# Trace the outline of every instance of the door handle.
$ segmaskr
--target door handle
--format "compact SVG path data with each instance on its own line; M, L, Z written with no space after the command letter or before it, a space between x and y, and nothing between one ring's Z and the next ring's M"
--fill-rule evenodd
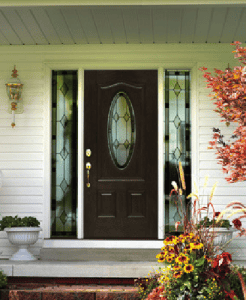
M90 187L90 173L91 165L88 161L86 164L87 174L87 181L86 185L89 189Z

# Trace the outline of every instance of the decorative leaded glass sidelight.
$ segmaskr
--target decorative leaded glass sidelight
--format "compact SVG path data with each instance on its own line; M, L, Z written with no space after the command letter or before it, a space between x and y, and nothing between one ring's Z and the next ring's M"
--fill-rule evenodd
M165 119L165 134L165 165L164 169L165 175L165 217L166 233L174 230L175 221L179 221L179 215L173 199L170 199L169 194L172 188L171 182L176 181L178 185L180 185L178 175L178 164L180 160L184 169L186 184L186 194L189 194L191 189L191 135L190 112L190 71L165 71ZM185 196L183 196L183 205L185 205Z
M136 126L135 121L134 110L131 102L127 94L123 92L119 92L113 97L109 111L107 132L108 142L109 151L113 162L119 169L123 169L127 166L130 161L133 154L135 144L136 136Z
M77 92L78 86L77 71L53 71L52 76L52 204L51 227L51 237L76 237L76 220L77 198L77 125Z

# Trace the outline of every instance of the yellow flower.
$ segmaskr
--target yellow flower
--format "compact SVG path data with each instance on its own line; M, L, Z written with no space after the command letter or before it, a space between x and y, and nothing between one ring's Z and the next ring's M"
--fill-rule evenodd
M183 254L181 254L175 259L176 263L181 264L187 264L189 262L189 258L185 255Z
M179 270L179 271L174 272L173 276L176 278L180 278L183 274L183 272Z
M185 234L181 234L179 237L180 241L183 242L187 240L189 240L194 237L194 234L192 233L183 233Z
M162 263L163 262L165 261L165 256L161 256L158 258L158 262Z
M175 257L175 255L173 254L169 254L171 255L167 255L166 260L168 263L171 263Z
M175 236L172 236L168 237L163 241L164 245L174 245L178 243L178 238Z
M196 243L192 243L191 242L190 247L192 250L195 249L199 249L203 248L203 244L199 242L194 242Z
M189 233L189 237L192 238L194 237L194 233Z
M191 264L188 264L183 267L185 268L183 268L186 273L190 273L193 272L194 268L195 267Z
M172 270L177 271L181 269L181 267L177 265L172 268L174 269Z
M188 245L184 247L183 253L187 254L188 253L190 252L188 251L192 251L192 247L191 249L190 245Z

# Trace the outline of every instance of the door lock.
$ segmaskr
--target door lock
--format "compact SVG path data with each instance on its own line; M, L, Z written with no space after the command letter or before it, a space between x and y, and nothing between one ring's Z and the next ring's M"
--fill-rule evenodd
M89 189L90 187L90 177L89 179L90 175L91 163L89 162L86 163L87 175L87 181L86 185Z

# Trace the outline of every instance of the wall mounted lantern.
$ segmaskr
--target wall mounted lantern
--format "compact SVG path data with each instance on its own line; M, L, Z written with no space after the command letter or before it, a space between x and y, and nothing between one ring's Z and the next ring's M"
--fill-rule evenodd
M20 80L21 79L17 78L18 75L15 67L14 65L14 70L12 70L12 77L6 85L6 89L9 100L10 105L9 108L9 112L12 113L12 121L11 125L13 129L15 126L15 116L16 112L18 114L23 113L23 105L22 101L21 96L23 85Z

